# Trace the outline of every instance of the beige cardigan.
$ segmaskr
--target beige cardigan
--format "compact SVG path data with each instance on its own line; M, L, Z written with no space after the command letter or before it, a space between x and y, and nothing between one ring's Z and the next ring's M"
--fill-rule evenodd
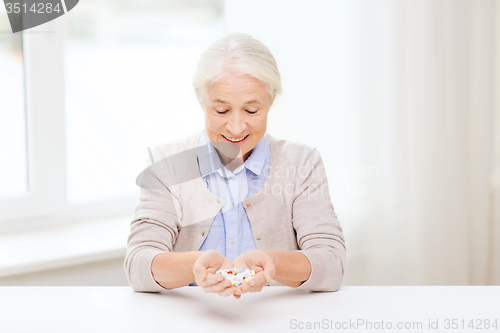
M302 252L309 260L312 268L310 278L297 288L318 291L337 291L345 278L346 253L344 236L330 198L325 170L319 152L315 149L303 144L277 139L268 134L271 151L271 157L269 174L263 188L257 194L242 201L250 222L256 247L262 250L281 250ZM153 148L152 153L155 162L161 161L164 165L153 172L158 185L151 188L141 188L140 197L131 226L124 266L127 279L133 290L140 292L155 292L166 290L155 281L151 272L151 264L155 255L167 251L198 251L204 240L217 213L224 206L224 201L211 193L200 176L176 185L168 185L168 179L190 171L199 173L196 154L191 154L188 162L183 165L167 165L165 158L186 151L195 151L199 132L179 142L160 145ZM271 287L284 285L272 279Z

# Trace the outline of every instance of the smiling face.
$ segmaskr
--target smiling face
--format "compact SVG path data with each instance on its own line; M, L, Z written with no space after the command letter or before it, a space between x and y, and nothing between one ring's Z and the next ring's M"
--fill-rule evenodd
M205 129L209 139L212 142L231 142L239 146L244 162L250 155L252 150L258 143L266 132L268 112L273 102L271 96L265 86L258 80L249 76L237 76L229 74L222 79L207 88L204 100L200 103L205 113Z

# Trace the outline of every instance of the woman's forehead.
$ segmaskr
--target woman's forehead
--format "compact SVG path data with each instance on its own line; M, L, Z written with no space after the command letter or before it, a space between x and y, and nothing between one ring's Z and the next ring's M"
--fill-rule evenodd
M243 102L244 105L258 104L262 104L262 103L259 99L253 98L251 98ZM230 104L230 102L219 98L214 98L211 103L212 104Z
M261 104L270 96L265 86L258 80L252 77L233 77L226 77L210 85L207 91L208 99L210 104L228 104L236 100L245 104Z

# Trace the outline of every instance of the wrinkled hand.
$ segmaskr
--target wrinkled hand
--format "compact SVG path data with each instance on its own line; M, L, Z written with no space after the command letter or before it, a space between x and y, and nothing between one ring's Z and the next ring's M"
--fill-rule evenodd
M256 273L253 279L249 279L249 281L238 286L234 292L234 297L240 298L242 293L253 292L260 292L265 285L269 285L276 272L276 268L273 259L267 254L264 251L256 249L247 252L237 257L234 262L234 267L238 268L242 267L245 269L253 269Z
M198 258L193 266L193 271L197 285L203 288L206 293L217 293L222 296L230 296L236 291L236 287L231 286L231 281L224 279L223 274L216 274L216 271L222 269L229 269L233 268L233 264L230 259L223 256L218 252L214 250L208 250Z

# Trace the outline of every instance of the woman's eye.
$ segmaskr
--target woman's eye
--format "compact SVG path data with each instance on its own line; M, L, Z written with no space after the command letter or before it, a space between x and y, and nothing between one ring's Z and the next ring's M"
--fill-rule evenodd
M250 114L254 114L258 112L258 111L249 110L245 110Z
M215 111L219 114L224 114L228 112L230 110L221 111L217 110Z

